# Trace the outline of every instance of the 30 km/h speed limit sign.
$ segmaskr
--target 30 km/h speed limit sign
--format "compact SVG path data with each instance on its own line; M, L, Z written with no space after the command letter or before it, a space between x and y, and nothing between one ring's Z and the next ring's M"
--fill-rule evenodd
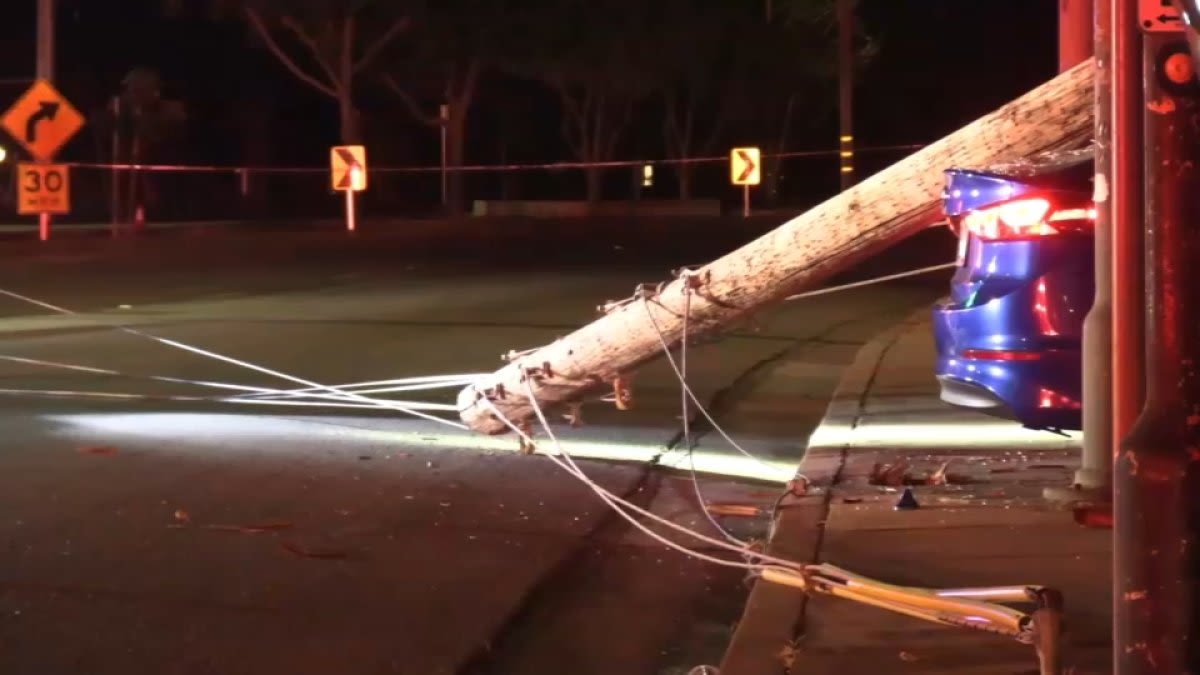
M67 214L70 210L69 166L56 164L18 163L18 214L24 215L45 213L54 214Z

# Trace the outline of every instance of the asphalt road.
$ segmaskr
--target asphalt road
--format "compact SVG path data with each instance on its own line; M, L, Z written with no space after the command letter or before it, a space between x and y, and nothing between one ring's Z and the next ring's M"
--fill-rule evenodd
M42 250L13 246L1 250L0 288L84 313L67 317L6 297L0 303L0 438L0 671L8 674L87 673L667 673L719 660L745 597L742 573L672 552L619 520L583 485L540 456L520 456L513 438L478 438L458 429L387 410L282 408L214 401L214 389L144 378L150 375L284 389L299 385L107 327L116 323L324 384L492 370L503 352L540 345L593 318L597 304L628 295L637 282L663 279L670 267L703 260L694 248L641 257L613 246L576 259L514 264L426 257L388 241L309 235L175 237L116 245L76 240ZM785 470L794 465L838 371L861 342L936 295L937 283L903 283L795 302L734 337L692 351L692 384L718 415ZM639 376L635 411L620 413L602 404L585 408L586 427L561 433L593 480L670 520L710 532L681 457L678 384L659 362ZM723 476L718 443L696 482L707 501L766 507L779 493L779 484L755 479L744 461ZM741 537L761 536L765 518L732 516L720 522ZM105 376L28 362L49 361L119 371ZM457 387L412 396L433 403L450 403Z

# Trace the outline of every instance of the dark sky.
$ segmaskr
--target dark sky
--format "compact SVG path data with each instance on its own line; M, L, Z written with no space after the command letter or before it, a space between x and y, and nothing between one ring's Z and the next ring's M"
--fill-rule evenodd
M860 0L862 20L881 40L882 52L862 77L857 91L856 119L864 142L893 143L932 140L1003 104L1055 75L1057 68L1057 0Z
M235 28L222 29L164 20L159 12L162 0L59 0L58 82L69 98L85 112L99 105L115 91L122 75L136 65L155 67L162 73L168 95L183 99L195 119L189 131L189 161L243 164L244 145L226 113L238 106L262 109L271 140L268 163L320 165L337 134L333 102L307 89ZM1052 0L860 0L860 20L880 40L881 52L857 84L856 135L863 145L925 142L938 137L1051 77L1056 69L1056 2ZM7 0L4 22L0 23L0 78L28 78L34 69L33 37L35 0ZM410 124L398 107L381 111L398 136L415 139L386 151L399 160L426 163L434 162L435 136L427 129ZM836 137L828 125L793 141L793 150L833 147ZM66 151L71 159L93 159L96 140L82 135ZM25 84L6 82L0 89L0 103L6 104L18 95ZM475 161L493 161L492 152L479 148ZM367 98L366 109L380 107Z

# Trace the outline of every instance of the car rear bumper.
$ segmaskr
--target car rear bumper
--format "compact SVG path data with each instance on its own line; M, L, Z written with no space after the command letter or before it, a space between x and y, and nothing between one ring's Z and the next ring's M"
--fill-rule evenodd
M1059 339L1051 343L1040 343L1035 337L1027 338L971 332L969 315L984 308L957 309L943 303L934 308L932 317L937 356L935 373L940 385L940 397L946 403L1020 421L1025 426L1076 429L1081 427L1081 354L1078 344Z

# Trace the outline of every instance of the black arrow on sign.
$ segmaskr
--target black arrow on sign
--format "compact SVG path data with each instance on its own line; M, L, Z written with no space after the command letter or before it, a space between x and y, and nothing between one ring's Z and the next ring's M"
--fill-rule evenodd
M31 114L26 122L25 131L25 141L28 143L36 143L38 123L43 120L50 121L54 120L60 107L60 103L55 101L41 101L38 110Z
M356 169L362 170L353 153L346 149L338 148L337 152L340 158L346 166L347 170L336 187L343 188L347 188L351 187L351 172Z
M1180 15L1168 15L1164 14L1157 17L1158 22L1163 23L1182 21Z
M753 173L756 167L751 154L743 150L737 150L738 154L744 165L743 171L738 178L739 183L746 181Z

